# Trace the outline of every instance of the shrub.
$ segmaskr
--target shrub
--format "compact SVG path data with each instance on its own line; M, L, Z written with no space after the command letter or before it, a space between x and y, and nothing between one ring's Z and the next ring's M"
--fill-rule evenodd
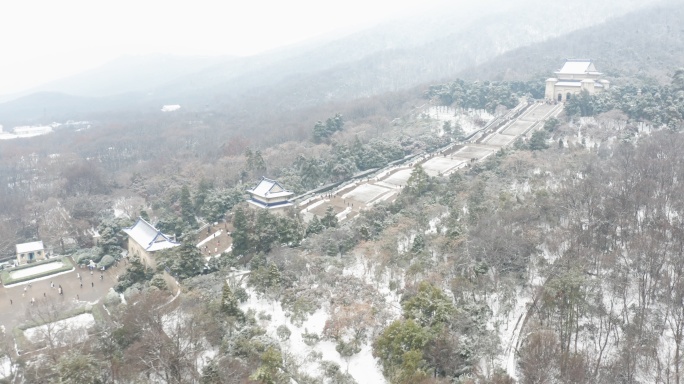
M98 268L108 268L113 265L116 261L114 257L110 255L107 255L103 256L99 263L97 263Z
M101 253L102 249L99 247L93 247L91 248L81 249L76 252L72 255L73 260L78 264L85 264L89 262L89 260L99 260Z
M162 274L155 274L150 281L150 286L158 288L158 289L163 291L168 289L167 283Z
M283 324L283 325L278 326L277 330L276 331L277 335L281 341L285 341L289 339L291 335L291 332L287 326Z
M305 328L305 331L301 336L305 344L311 347L317 344L320 340L320 338L318 334L314 333L310 333Z

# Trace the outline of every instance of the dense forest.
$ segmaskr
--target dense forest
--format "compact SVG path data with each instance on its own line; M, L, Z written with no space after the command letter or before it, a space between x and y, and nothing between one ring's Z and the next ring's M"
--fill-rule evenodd
M327 64L321 57L281 52L279 57L288 69L249 89L250 76L275 68L262 61L230 62L198 75L198 83L245 85L233 94L206 94L197 103L170 113L128 107L107 112L89 112L88 121L63 123L51 135L0 141L0 258L15 258L15 244L42 239L53 254L68 255L80 280L85 275L93 292L105 269L118 267L111 288L98 302L31 298L24 323L0 334L0 383L400 384L680 383L684 381L684 69L680 68L682 7L669 1L643 12L653 23L636 24L634 13L622 15L639 2L626 2L617 17L598 24L584 17L582 24L590 27L553 40L527 31L528 41L547 41L525 47L506 41L486 49L481 58L465 57L445 68L415 58L404 66L395 63L418 52L439 51L483 25L463 25L438 43L416 39L413 49L377 53L372 47L385 42L369 41L368 51L346 62L343 51ZM560 62L562 44L595 56L611 81L611 90L596 94L582 93L560 106L544 98L544 80ZM141 217L181 245L155 254L156 267L127 252L126 229ZM380 176L401 169L408 180L386 199L379 199L347 216L350 199L344 195L364 180L382 181ZM250 206L246 192L264 176L275 179L295 195L300 205L275 213ZM559 113L531 124L529 129L495 149L483 139L520 117L520 112L542 106ZM444 159L469 146L490 151L466 160L455 171L429 173L423 165L441 155ZM81 338L65 341L64 330L51 324L88 312L95 323ZM419 83L406 68L425 67L426 77L453 73L474 65L460 78ZM479 42L490 42L507 27L492 15ZM203 242L219 233L231 246L225 252L202 250ZM307 56L321 59L313 64L321 71L303 75L296 70ZM643 53L628 48L609 50L620 38L637 42ZM42 341L27 342L26 330L44 325ZM243 68L249 76L234 79L216 76ZM605 32L625 29L622 36L587 39ZM645 46L659 35L669 47ZM386 69L374 86L370 80L380 69ZM312 197L321 197L318 214Z
M669 86L638 89L617 86L604 95L584 95L565 105L565 115L549 121L527 141L521 141L449 177L431 177L417 166L400 196L392 202L378 204L351 221L339 222L331 212L306 224L298 214L277 215L244 207L241 187L220 186L207 181L159 193L161 202L131 207L133 215L158 215L159 228L184 238L200 225L197 220L220 220L231 209L233 252L204 265L198 249L190 243L159 256L159 270L149 270L134 258L114 289L124 295L111 294L104 300L110 320L99 322L96 336L64 356L56 346L45 351L53 365L28 364L21 372L29 382L51 374L95 382L134 382L144 376L162 382L240 383L244 382L361 383L345 367L314 352L319 345L331 345L347 364L363 353L373 353L388 383L537 383L541 382L596 383L679 382L684 314L681 310L684 238L680 232L682 166L678 152L682 145L680 115L657 113L679 107L680 80L677 75ZM301 188L313 187L421 151L429 152L448 142L420 143L420 134L409 141L409 127L435 126L419 114L405 116L401 127L407 136L394 142L375 140L364 142L340 113L310 125L309 140L331 149L315 157L298 156L277 168L268 165L269 151L245 149L237 177L249 179L271 168L286 180L301 180ZM458 81L428 87L420 97L453 107L508 110L515 99L539 91L538 83L469 83ZM103 260L125 246L121 229L131 221L103 217L99 212L92 217L103 237L97 248L81 248L73 258ZM72 180L82 180L78 188L64 183L63 197L107 195L114 187L102 173L98 179L86 164L74 162ZM183 285L183 294L168 307L169 293L162 271L170 271ZM287 320L279 325L268 311L246 310L257 299L282 312ZM323 311L329 315L320 333L299 329ZM35 321L56 318L58 309L39 306L30 314ZM312 350L307 357L286 348L295 334ZM141 193L150 189L150 180L134 175L129 182ZM328 164L348 164L345 172L323 168ZM245 281L233 276L236 269L250 273ZM277 324L276 334L266 330Z

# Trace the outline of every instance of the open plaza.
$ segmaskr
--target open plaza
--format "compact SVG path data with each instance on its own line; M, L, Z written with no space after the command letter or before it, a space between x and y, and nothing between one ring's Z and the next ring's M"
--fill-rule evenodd
M126 262L122 261L104 271L85 268L74 267L70 259L56 259L55 261L8 272L12 278L29 278L13 284L3 285L0 289L0 311L4 314L0 318L0 325L7 329L12 329L25 323L27 319L27 310L31 307L45 301L58 303L65 311L76 310L81 307L97 305L101 298L108 294L117 282L118 276L125 271ZM46 275L46 273L62 268L67 262L72 266L69 270ZM38 276L32 280L30 276Z

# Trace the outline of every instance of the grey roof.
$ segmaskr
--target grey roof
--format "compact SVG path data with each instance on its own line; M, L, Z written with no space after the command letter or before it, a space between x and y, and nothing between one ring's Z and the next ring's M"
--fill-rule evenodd
M26 253L44 250L44 246L42 241L36 241L34 242L24 243L20 244L16 244L16 251L18 254L22 253Z
M262 177L261 181L253 188L246 191L256 196L263 197L288 197L294 195L294 193L290 191L284 189L277 181Z
M146 251L151 252L164 249L172 248L181 245L164 234L142 218L139 218L137 222L132 227L123 229L123 231L129 235L129 237L142 246Z

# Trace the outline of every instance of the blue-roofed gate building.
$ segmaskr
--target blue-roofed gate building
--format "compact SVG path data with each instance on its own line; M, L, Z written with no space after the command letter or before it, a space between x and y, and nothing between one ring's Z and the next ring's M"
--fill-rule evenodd
M294 205L290 200L294 195L294 193L286 189L276 181L263 177L254 188L246 190L250 197L248 202L253 208L267 209L273 211L278 211Z

